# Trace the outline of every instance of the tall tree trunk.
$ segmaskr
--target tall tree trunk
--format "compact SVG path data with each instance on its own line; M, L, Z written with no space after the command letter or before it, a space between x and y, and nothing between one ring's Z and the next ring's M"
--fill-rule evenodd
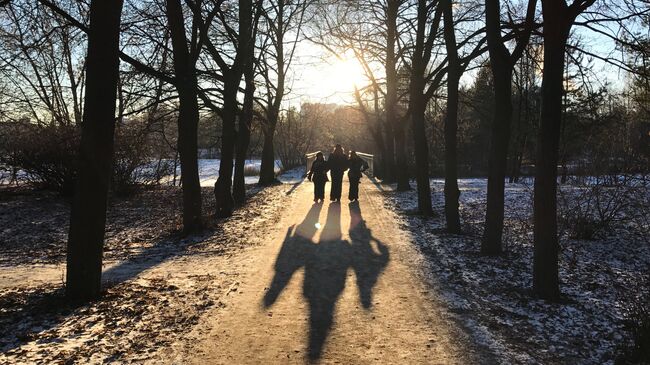
M233 161L235 152L236 130L235 126L239 112L237 98L240 83L245 65L253 56L253 49L251 45L253 34L253 5L251 0L239 0L239 33L237 39L238 51L230 68L224 66L222 70L224 81L222 116L222 141L219 173L214 190L216 207L215 215L221 218L231 216L234 209L234 202L232 189L233 179Z
M447 229L448 232L457 234L461 233L461 229L459 209L459 202L460 192L458 186L457 135L459 92L458 90L461 73L461 68L455 34L453 18L453 10L451 0L447 0L444 4L444 34L445 42L449 63L447 74L447 106L444 126L445 146L445 184L444 188L445 202L445 213Z
M222 142L219 175L215 184L216 216L221 218L231 216L234 209L234 201L232 193L233 163L235 142L236 138L235 124L238 112L237 101L236 97L239 83L241 76L235 78L231 75L224 83L224 98L222 115L223 119L222 128Z
M511 70L509 66L500 65L493 60L492 65L494 77L495 99L495 108L492 126L488 166L488 179L486 220L481 247L481 253L489 255L499 254L502 250L502 239L504 212L504 192L507 163L507 158L512 110L511 101Z
M183 230L186 234L200 229L202 225L201 220L202 203L198 167L197 145L199 113L196 70L194 62L191 58L187 43L182 6L179 0L167 0L167 16L172 44L175 75L175 84L179 97L178 138L178 150L180 159L183 202Z
M246 86L244 100L239 120L238 129L236 151L235 169L233 185L233 198L236 204L242 204L246 201L245 178L245 163L250 142L250 133L253 117L253 107L255 87L254 72L254 65L251 61L246 67L245 74Z
M275 127L277 123L277 116L271 116L270 119L275 119L268 121L266 126L263 130L264 138L263 142L262 159L260 169L260 175L259 184L264 186L272 184L276 182L275 173L275 160L274 141Z
M410 82L410 105L416 164L416 178L418 198L418 212L423 215L430 216L434 215L431 200L431 192L429 178L429 159L428 142L426 137L425 118L427 99L424 94L425 82L425 69L429 59L428 55L425 55L425 34L427 26L427 20L428 16L426 0L418 0L416 39L415 49L413 55Z
M491 136L488 160L488 177L487 202L485 226L481 246L481 253L489 255L495 255L501 253L504 210L504 182L507 166L507 156L512 110L511 92L512 84L512 69L513 63L510 58L510 54L503 42L500 23L500 2L496 0L486 0L486 25L488 49L490 57L490 66L492 71L494 83L494 113L491 128Z
M395 145L393 129L393 123L387 120L384 123L385 143L384 156L384 176L382 180L383 182L388 184L396 182L395 172L396 168L395 163ZM388 119L389 112L387 110L386 114Z
M422 215L429 216L433 216L433 211L431 199L431 191L429 179L429 161L428 156L429 154L425 128L425 117L426 101L424 95L421 93L412 97L411 115L414 141L416 165L416 177L418 201L418 213ZM423 85L425 80L421 80Z
M535 170L534 197L534 247L533 270L533 290L541 298L555 300L560 297L558 267L558 254L559 250L557 232L557 214L556 210L557 170L558 156L561 127L564 62L565 50L567 40L572 21L567 21L565 17L566 7L562 8L554 2L542 1L544 20L544 58L543 69L541 115L537 146L537 154Z
M445 184L444 188L445 202L445 213L447 229L448 232L457 234L461 233L461 229L459 209L459 203L460 191L458 187L457 129L459 93L458 91L459 78L449 73L447 82L448 86L447 95L447 109L445 119L444 131L445 137Z
M395 162L393 166L394 168L394 176L397 180L397 191L404 191L410 189L408 172L408 163L406 153L405 128L402 121L397 112L397 92L398 82L397 77L395 48L397 35L397 21L400 1L396 0L388 0L386 18L387 34L386 57L385 61L386 75L386 115L387 123L390 123L392 127L392 134L388 135L392 142L388 145L394 149Z
M406 136L406 129L403 121L399 117L397 123L395 130L395 155L396 167L397 191L406 191L411 189L409 181L409 167L407 155Z
M88 34L88 41L85 100L77 187L72 206L67 251L66 296L73 302L83 302L99 297L101 292L102 259L106 217L107 200L113 164L114 136L117 88L119 76L119 48L120 20L123 2L119 0L109 1L92 0L90 7L90 26Z

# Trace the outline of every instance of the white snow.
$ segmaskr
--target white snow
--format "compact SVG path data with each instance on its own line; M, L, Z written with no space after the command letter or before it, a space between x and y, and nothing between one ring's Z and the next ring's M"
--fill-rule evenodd
M561 234L560 278L565 301L559 304L534 299L531 292L532 278L532 182L506 185L504 244L505 253L498 257L482 257L479 252L485 209L487 183L485 179L460 179L459 186L461 191L460 204L464 235L445 234L443 180L431 179L434 208L438 216L434 218L424 218L411 213L417 209L417 197L415 189L407 192L388 192L388 205L402 211L403 226L414 235L419 250L428 258L424 275L433 286L440 291L450 313L465 325L477 343L482 344L504 363L541 363L610 364L614 362L617 348L630 337L624 326L633 300L648 291L644 280L648 274L650 266L650 246L633 234L618 229L603 238L592 241L578 241ZM576 194L577 189L571 186L561 186L565 194Z

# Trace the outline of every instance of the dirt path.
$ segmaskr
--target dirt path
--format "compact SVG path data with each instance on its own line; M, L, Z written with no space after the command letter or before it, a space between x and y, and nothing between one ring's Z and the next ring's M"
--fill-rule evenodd
M283 217L268 238L268 243L231 259L232 269L240 271L239 280L223 302L225 306L210 311L187 337L186 345L175 351L174 363L217 364L252 364L320 362L350 364L377 363L449 364L458 363L480 363L486 361L468 343L467 336L438 306L436 299L418 275L420 255L413 249L410 236L399 228L392 212L384 208L381 190L365 178L361 187L360 202L348 204L348 202L315 204L311 202L312 184L306 183L299 186L286 203Z

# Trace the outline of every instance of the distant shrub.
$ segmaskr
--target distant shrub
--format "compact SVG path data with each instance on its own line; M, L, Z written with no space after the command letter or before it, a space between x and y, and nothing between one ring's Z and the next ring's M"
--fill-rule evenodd
M0 124L0 166L10 174L20 171L21 180L48 189L56 191L66 196L73 193L76 179L81 130L78 126L54 124L50 125L40 125L25 121ZM116 130L114 152L114 170L112 176L112 190L119 194L129 193L138 186L159 184L164 177L173 174L173 160L166 159L150 140L150 132L144 123L132 122L118 126Z
M153 146L148 137L147 129L144 126L137 123L132 123L119 126L116 131L114 154L114 167L112 183L112 187L113 191L119 194L127 194L133 191L136 187L144 185L158 185L164 177L173 174L174 164L173 160L165 159L155 153Z
M582 178L574 181L559 190L558 199L559 216L562 230L567 233L570 238L587 240L591 240L601 237L614 228L625 226L632 226L641 233L647 228L638 223L639 213L638 203L640 199L646 199L650 193L647 183L635 177L621 176L614 178L610 176Z
M80 132L77 127L65 125L38 125L26 122L18 122L16 123L4 123L0 128L0 163L11 168L22 170L25 179L44 188L55 190L65 195L69 195L73 192L75 179L80 137Z

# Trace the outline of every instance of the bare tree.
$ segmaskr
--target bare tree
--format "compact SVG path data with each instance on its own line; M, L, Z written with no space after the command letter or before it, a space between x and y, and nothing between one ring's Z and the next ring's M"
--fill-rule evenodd
M197 119L193 120L192 112L187 112L187 108L183 108L184 114L188 114L188 118L179 119L179 127L188 128L182 132L179 130L178 146L179 154L184 154L181 158L181 168L183 176L183 219L185 232L190 232L200 228L201 208L200 185L198 177L198 164L196 150L196 136L194 123L198 123L198 113ZM166 82L177 87L177 80L183 83L184 92L193 93L200 92L188 90L192 85L192 81L170 75L165 70L161 70L138 60L128 54L124 51L118 50L120 59L133 67L137 71ZM197 53L201 48L201 43L205 41L205 32L199 32L201 23L201 17L194 13L193 20L191 45L187 55L188 59L178 60L181 62L188 61L183 65L178 64L184 76L191 76L192 71L187 68L196 62ZM66 20L79 29L88 34L90 30L88 26L60 6L53 0L37 0L41 4ZM181 47L179 41L186 40L184 22L176 25L175 40L177 47ZM184 93L184 101L191 102L191 98ZM172 19L178 22L177 14L172 14ZM194 2L188 1L187 4L197 6ZM182 55L174 55L178 58ZM167 12L165 8L165 17Z
M262 127L264 137L259 184L266 185L275 182L275 167L274 136L279 118L283 100L287 91L286 85L288 72L293 60L305 20L306 10L311 1L307 0L290 1L284 0L270 0L266 4L263 14L263 20L261 33L265 38L260 57L260 67L264 85L262 100L258 103L263 112Z
M446 76L447 99L446 110L444 116L445 164L445 214L447 229L450 233L460 233L461 229L459 209L459 202L460 192L458 188L458 153L457 149L458 131L459 86L461 77L475 59L486 51L484 33L482 29L473 29L466 24L476 23L477 18L482 14L476 4L469 3L465 6L456 6L457 15L455 20L454 11L454 6L451 1L443 0L438 5L438 22L441 15L443 17L444 31L443 30L445 58L438 66L431 71L427 78L430 80L429 87L425 95L428 102L441 86L442 80ZM462 28L461 39L457 42L456 29ZM432 33L428 43L434 42ZM468 49L461 55L462 48ZM426 130L420 133L425 134ZM412 114L416 110L411 110ZM420 112L424 114L424 109Z
M205 47L209 55L221 71L220 77L223 82L221 115L222 123L221 156L219 174L214 190L216 202L216 217L227 217L232 214L234 207L234 201L232 193L233 165L234 151L236 140L236 122L239 115L239 105L237 99L243 74L246 64L252 57L254 48L248 45L253 42L254 8L252 0L239 0L237 9L232 9L228 6L223 6L219 0L214 6L216 17L219 21L218 24L225 29L224 42L232 47L228 54L219 50L219 46L212 37L206 37ZM230 22L233 18L237 19L238 32ZM230 57L231 63L227 62ZM236 11L236 15L232 13Z
M198 40L191 39L191 48L188 48L183 10L180 0L166 0L166 13L172 45L175 76L174 82L179 98L178 133L178 149L181 165L181 173L183 181L183 230L187 233L200 229L202 225L201 218L201 193L198 170L197 142L199 117L198 90L196 70L196 64L201 47ZM196 34L198 22L194 21L193 26L195 30L192 34Z
M416 177L418 197L418 212L423 215L433 215L429 177L429 155L425 124L425 113L427 104L429 100L425 94L426 84L426 69L429 64L435 40L438 36L438 30L443 8L436 2L430 2L423 0L418 0L417 5L416 35L413 54L411 56L411 65L409 105L414 141L416 165ZM433 12L433 21L427 21Z
M557 233L557 173L558 153L562 115L562 102L566 47L571 29L577 17L593 4L596 0L575 0L569 6L565 0L542 0L542 14L544 18L543 38L544 42L544 54L542 88L541 116L538 141L534 189L534 247L533 270L533 290L539 297L550 300L556 300L560 297L558 266L558 257L559 249Z
M504 212L504 189L512 114L512 73L514 67L527 45L534 27L535 13L537 1L531 0L527 1L526 15L522 25L513 25L517 30L514 35L516 44L511 53L506 44L506 40L502 33L500 0L486 0L486 27L488 48L494 83L495 107L492 126L489 159L487 203L485 228L482 239L481 250L483 254L493 255L501 253L502 247L502 239Z
M90 25L88 31L87 69L86 74L87 83L82 130L78 184L72 205L67 255L66 296L73 301L85 301L101 296L101 282L102 260L108 191L111 179L113 152L117 87L119 76L119 48L120 20L123 2L119 0L111 1L93 0L90 6Z

